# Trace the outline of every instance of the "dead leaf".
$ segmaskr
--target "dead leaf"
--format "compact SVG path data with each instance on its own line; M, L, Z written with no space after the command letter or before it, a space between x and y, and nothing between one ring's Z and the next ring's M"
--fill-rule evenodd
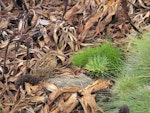
M35 26L37 24L38 18L37 14L36 14L35 10L32 9L31 11L33 12L33 17L31 23L32 26Z
M9 41L10 40L6 40L6 41L0 43L0 47L1 49L6 47L8 45Z
M28 95L35 96L35 93L41 88L37 85L33 86L29 83L25 83L25 89Z
M61 50L57 49L57 53L56 54L58 58L61 60L62 63L64 63L66 59L66 57L65 56L64 53ZM58 54L57 54L58 53Z
M47 99L46 97L42 96L36 96L29 98L30 100L30 102L34 102L37 103L41 102L45 103Z
M60 88L58 91L54 92L52 92L49 96L50 104L54 102L56 98L57 99L61 94L66 93L74 93L78 91L80 89L76 87L63 87L65 88Z
M44 86L42 87L44 87L49 91L54 92L58 91L57 85L56 87L54 84L49 83L45 81L44 81L42 85Z
M68 113L72 112L74 108L78 105L79 102L77 98L77 93L73 93L67 101L65 101L64 105L65 107L63 108L65 108L67 113Z
M5 10L10 11L12 10L14 5L13 1L9 1L8 4L7 8L6 6L5 9Z
M38 22L39 20L39 24L44 25L49 25L50 23L50 21L49 20L39 19Z
M87 88L84 88L89 90L89 92L93 93L91 92L96 92L96 91L109 88L110 85L111 87L114 83L112 80L106 81L99 79L97 80L96 80L93 84L86 87Z
M99 107L96 103L95 99L93 98L96 96L91 95L91 91L90 93L89 91L85 89L82 97L83 98L79 98L79 100L83 108L85 113L98 113L96 112L104 113L104 110L103 112L102 108Z
M49 113L49 105L46 104L43 109L42 108L43 113Z
M9 20L5 19L2 19L0 22L0 28L3 29L7 28L9 23Z
M75 5L76 6L72 7L72 9L67 12L66 11L65 17L64 15L65 20L69 20L72 16L76 14L80 8L81 7L77 5L79 4Z

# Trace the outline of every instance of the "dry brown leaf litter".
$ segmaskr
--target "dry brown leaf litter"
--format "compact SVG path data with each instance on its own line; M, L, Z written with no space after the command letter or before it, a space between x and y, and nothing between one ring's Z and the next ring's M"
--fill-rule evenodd
M35 112L39 112L38 111L47 113L50 112L54 113L58 113L62 112L69 113L74 111L76 106L80 104L81 104L83 108L85 113L95 113L98 111L103 112L102 108L101 108L96 104L93 93L102 89L106 89L113 85L113 81L109 81L97 80L91 85L85 88L81 89L77 87L66 86L66 87L59 88L55 85L45 81L41 82L37 85L32 85L28 83L25 83L25 89L21 89L23 88L21 87L17 89L15 88L14 84L4 85L1 81L0 84L0 88L2 89L0 93L1 98L1 102L2 102L0 107L5 111L3 112L8 112L12 113L17 112L29 111L31 110ZM81 108L77 110L82 110Z
M85 112L90 113L97 109L103 112L95 103L94 97L88 89L86 92L84 97L79 99L77 98L79 89L78 87L70 87L66 89L57 88L54 84L40 82L41 78L55 77L56 75L60 77L64 76L68 77L78 77L75 75L81 75L78 73L84 73L78 68L69 66L70 62L70 58L73 52L77 51L81 48L87 46L99 45L102 41L102 40L108 36L112 36L114 42L121 39L123 44L125 35L131 31L133 27L130 22L131 20L138 29L148 29L150 21L150 4L149 0L128 0L127 2L124 0L80 0L76 1L68 0L68 5L66 4L67 0L63 1L57 0L44 0L46 1L38 0L0 0L0 81L0 108L4 110L6 113L11 112L19 112L17 111L26 112L34 112L42 110L45 113L50 111L54 113L64 111L68 113L80 102ZM92 104L88 103L85 99L89 99L93 102ZM21 76L25 74L31 74L29 77ZM19 88L20 84L26 89ZM74 112L81 112L77 108ZM67 93L70 89L75 91ZM99 90L96 84L95 89ZM129 10L127 11L126 2ZM74 104L70 103L74 100ZM15 85L19 87L16 89ZM24 82L28 82L25 85ZM51 92L51 87L53 87ZM51 102L47 104L50 100Z

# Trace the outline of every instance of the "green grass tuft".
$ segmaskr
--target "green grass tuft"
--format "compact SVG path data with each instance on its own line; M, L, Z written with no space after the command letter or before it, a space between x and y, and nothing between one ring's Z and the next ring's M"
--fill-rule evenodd
M114 88L114 91L118 93L117 97L119 98L117 100L112 103L117 106L119 104L125 105L124 104L129 106L130 110L131 113L150 113L150 71L150 32L147 33L145 33L139 38L140 37L136 37L136 39L134 39L132 44L129 50L129 53L127 57L127 60L123 68L122 73L117 77L120 77L116 80L116 84Z
M96 52L95 49L95 48L90 47L92 48L89 47L84 49L83 49L77 52L73 55L72 64L76 66L82 67L86 65L88 61L88 59L94 56Z
M107 57L103 57L105 56L101 57L100 55L96 55L98 56L95 56L89 59L88 63L85 65L85 68L91 72L93 72L90 74L98 76L99 74L104 75L106 75L107 71L107 68L109 63Z
M0 108L0 113L4 113L3 112Z
M142 84L141 83L139 79L132 76L121 76L123 77L119 77L116 81L117 82L115 86L114 85L114 89L118 92L120 99L124 99L129 97L127 96L138 87Z
M129 96L128 95L128 99L124 100L124 104L129 104L127 105L131 108L130 112L131 110L131 113L150 113L150 87L148 86L143 86L145 87L140 87L137 89L131 92Z
M108 68L110 74L116 75L116 73L118 73L120 67L123 61L122 62L123 56L121 50L119 48L115 47L114 46L110 44L105 43L100 47L99 48L97 52L97 54L101 54L99 55L103 56L107 58L109 63Z
M119 48L115 47L112 45L108 43L103 43L101 46L91 47L84 49L78 52L73 55L72 64L76 66L83 67L85 67L88 71L92 72L97 73L96 76L99 75L97 76L106 75L102 72L106 72L107 75L115 75L118 71L119 73L119 69L122 63L123 56L122 53ZM104 74L99 74L99 73L103 73Z
M110 102L102 103L98 103L99 105L104 106L105 113L118 113L119 109L119 107L123 105L127 105L129 107L130 113L150 113L150 86L146 86L148 85L145 86L136 88L136 89L129 92L125 91L127 92L123 91L127 94L126 97L121 97L121 98L117 96L115 92L112 98L111 96L111 100Z
M135 77L139 78L144 84L146 83L150 83L150 32L143 34L141 38L142 39L134 39L133 46L131 46L130 51L130 53L127 60L127 63L123 71L123 74L127 75L131 75L131 74Z

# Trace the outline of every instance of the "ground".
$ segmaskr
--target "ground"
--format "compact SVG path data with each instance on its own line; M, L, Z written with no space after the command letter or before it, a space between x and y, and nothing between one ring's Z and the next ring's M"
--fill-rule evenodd
M107 0L99 1L101 0L63 0L44 0L46 1L38 0L0 0L0 74L0 110L7 113L10 112L45 112L43 113L52 112L56 113L63 112L75 112L79 113L84 110L87 113L95 113L95 110L103 112L102 108L95 103L95 92L107 89L114 84L111 80L97 80L88 78L84 69L72 65L71 62L73 54L83 48L96 46L101 44L103 41L108 40L114 45L124 49L123 46L129 43L127 39L127 35L130 34L134 36L143 32L150 28L150 8L150 4L149 0ZM61 85L55 82L61 81ZM81 83L84 87L79 87ZM47 78L50 82L46 82ZM67 82L67 86L63 85ZM74 104L70 103L74 101Z

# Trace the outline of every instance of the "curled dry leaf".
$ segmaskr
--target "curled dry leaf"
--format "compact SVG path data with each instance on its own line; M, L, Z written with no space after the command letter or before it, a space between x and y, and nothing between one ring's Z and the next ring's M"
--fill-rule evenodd
M33 26L37 25L38 17L35 11L35 10L32 9L31 11L33 12L33 17L31 21L31 25Z
M73 93L66 102L63 98L60 98L59 103L59 105L51 112L54 113L64 112L68 113L72 112L75 107L76 107L79 102L77 98L77 93Z
M110 86L114 84L113 83L112 81L106 81L98 79L99 80L96 80L93 84L88 86L84 89L79 90L79 92L82 96L82 98L79 98L79 100L85 112L86 113L97 113L98 111L102 113L104 113L104 111L97 105L95 100L94 98L95 96L91 94L93 93L100 90L105 89L106 89Z
M51 14L50 19L52 22L56 22L57 19L56 18L53 14L52 16Z
M99 90L106 89L113 85L114 83L115 82L111 80L107 81L106 81L99 79L97 80L93 83L93 84L86 87L85 89L88 89L91 93L95 92Z
M72 9L68 11L65 15L65 17L64 15L65 20L69 20L70 18L76 14L81 7L81 5L80 7L77 3L75 6L71 8Z
M97 113L98 112L103 113L105 112L101 109L103 108L101 108L97 105L93 95L91 95L91 94L88 90L84 90L84 94L82 98L79 98L79 100L85 112L86 113Z
M53 92L59 91L58 90L58 88L53 84L49 83L45 81L44 81L42 85L44 86L42 87L45 87L48 91Z
M66 108L66 112L69 113L72 111L73 111L73 109L77 106L79 102L77 97L77 93L73 93L69 98L64 104L65 108Z
M6 19L2 19L0 22L0 29L6 29L8 26L9 22L10 21Z
M50 23L50 21L49 20L39 19L38 22L39 20L39 24L44 25L49 25Z
M2 97L6 89L3 83L0 81L0 85L1 91L0 89L0 94Z
M61 60L62 64L64 63L66 59L65 55L61 50L57 49L56 56Z
M146 6L143 0L138 0L138 1L140 5L141 6L146 9L150 9L150 7Z
M6 6L5 9L5 10L10 11L12 10L14 6L14 2L13 1L9 1L8 4L7 8Z
M33 86L29 83L25 83L25 89L28 95L34 96L37 91L38 91L40 87L37 85Z
M64 93L75 93L80 89L76 87L63 87L65 88L61 88L57 91L53 92L49 95L49 101L50 99L49 104L52 104L58 97Z
M23 19L20 19L18 27L19 32L23 29L24 23Z
M49 113L49 105L46 104L43 108L43 110L42 108L43 113Z
M0 49L2 49L6 47L8 45L9 41L10 40L7 40L0 43Z
M39 103L40 102L45 103L47 99L46 97L42 96L35 96L30 98L29 97L30 102Z

